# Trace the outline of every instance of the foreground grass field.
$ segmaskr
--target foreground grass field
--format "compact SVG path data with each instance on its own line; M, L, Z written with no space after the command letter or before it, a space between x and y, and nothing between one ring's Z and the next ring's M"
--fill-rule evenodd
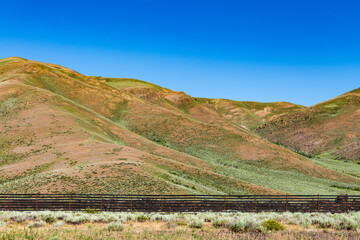
M97 213L89 209L87 212L52 212L48 211L36 212L0 212L0 239L49 239L53 240L68 239L187 239L360 239L360 213L338 214L296 213L259 213L255 214L247 213L209 213L187 214L178 213L172 214L146 213Z

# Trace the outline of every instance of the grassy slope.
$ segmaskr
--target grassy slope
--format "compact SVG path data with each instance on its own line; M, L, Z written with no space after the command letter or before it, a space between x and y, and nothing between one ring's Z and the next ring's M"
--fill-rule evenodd
M360 159L360 146L359 142L360 138L360 99L359 88L353 91L342 95L338 97L316 105L298 112L285 115L266 123L257 130L257 132L271 141L276 142L298 151L314 155L325 153L329 153L339 158L350 159Z
M236 123L227 119L210 104L202 103L181 92L176 92L137 80L87 77L63 67L50 64L44 64L17 58L0 60L0 97L2 114L0 120L5 123L1 126L0 142L2 158L2 186L5 191L22 191L39 190L44 192L55 191L93 191L149 193L276 193L270 189L293 193L338 193L342 191L331 186L338 182L350 185L358 182L356 178L336 173L314 164L309 160L290 151L261 139ZM214 119L214 122L200 121L204 115ZM197 107L201 109L200 114L192 109ZM290 182L284 187L283 181ZM252 105L249 109L255 109Z

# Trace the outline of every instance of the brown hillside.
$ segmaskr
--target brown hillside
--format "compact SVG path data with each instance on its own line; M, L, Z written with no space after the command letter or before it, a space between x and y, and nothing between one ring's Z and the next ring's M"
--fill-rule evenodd
M110 79L85 76L64 67L17 58L0 59L0 144L1 148L0 157L1 188L8 192L28 192L32 191L51 192L73 191L79 192L156 193L268 193L307 191L307 181L318 182L319 190L324 188L328 192L338 192L331 187L339 181L348 184L359 183L358 179L338 173L315 164L306 158L260 138L255 134L243 127L240 120L232 121L227 118L211 103L201 102L181 92L177 92L134 79ZM266 173L272 178L273 174L286 179L296 174L295 182L303 181L299 191L266 180ZM273 115L294 108L302 108L295 105L285 104L284 110L273 107ZM248 106L249 111L256 111L255 107ZM266 119L266 115L259 114L260 119Z
M284 145L292 149L311 154L331 153L340 158L355 159L360 159L359 141L360 139L360 91L357 89L348 93L298 112L287 114L266 123L262 126L258 128L257 132L271 141Z

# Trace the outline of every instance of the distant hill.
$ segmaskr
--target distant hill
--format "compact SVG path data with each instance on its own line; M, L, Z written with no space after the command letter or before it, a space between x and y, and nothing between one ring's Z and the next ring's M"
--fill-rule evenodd
M241 102L219 99L205 99L197 98L136 79L95 77L87 76L61 66L12 57L0 60L0 187L5 192L92 192L154 194L213 194L342 193L342 186L355 186L360 183L360 178L321 166L310 159L260 137L254 130L263 124L272 123L292 114L301 114L307 111L305 107L285 102L269 103ZM261 134L266 136L262 129Z
M360 89L356 89L335 98L302 110L297 112L287 114L272 120L266 123L257 129L257 133L272 141L286 146L291 149L311 155L330 154L338 158L349 159L355 160L360 158Z

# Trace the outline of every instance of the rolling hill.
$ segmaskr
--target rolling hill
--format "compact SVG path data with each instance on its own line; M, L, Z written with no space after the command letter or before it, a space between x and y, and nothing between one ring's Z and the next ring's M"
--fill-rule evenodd
M316 162L289 149L271 142L258 135L255 129L266 129L269 124L290 115L306 112L309 108L285 102L268 103L242 102L220 99L209 99L197 98L136 79L85 76L77 72L58 65L38 62L16 57L0 59L0 187L5 192L91 192L154 194L230 194L321 193L342 193L345 187L351 194L360 182L359 177Z
M283 115L264 124L257 129L258 133L271 141L288 147L293 150L305 153L309 155L314 155L325 154L332 155L339 159L360 160L360 89L356 89L335 98L302 110L300 111Z

